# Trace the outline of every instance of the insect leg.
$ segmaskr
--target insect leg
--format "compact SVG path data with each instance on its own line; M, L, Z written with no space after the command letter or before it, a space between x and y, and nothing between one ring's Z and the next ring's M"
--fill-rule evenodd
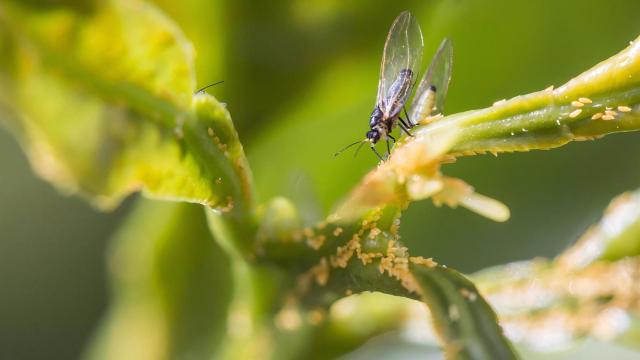
M387 158L390 154L390 148L389 139L387 139L386 142L387 152L387 156L386 154Z
M406 107L403 106L403 110L408 122L410 126L407 126L407 124L403 124L408 128L411 128L417 125L417 123L413 122L411 118L409 116L406 110Z
M413 127L413 126L408 125L407 122L403 119L399 117L398 117L400 124L400 125L404 126L405 129L409 129ZM409 123L411 124L410 121Z
M386 134L388 135L386 136L392 140L394 144L396 143L396 139L392 136L390 134Z
M384 161L384 159L380 154L375 148L372 143L371 150L372 148L372 150L377 156L381 161Z
M409 128L405 123L403 119L398 117L399 121L399 126L406 134L410 136L414 136L409 130Z

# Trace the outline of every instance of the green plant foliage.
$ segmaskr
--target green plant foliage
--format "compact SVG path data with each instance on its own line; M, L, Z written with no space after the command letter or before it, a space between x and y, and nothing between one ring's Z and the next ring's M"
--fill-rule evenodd
M615 261L628 257L640 255L640 191L625 193L615 198L608 207L599 223L593 226L580 238L576 244L566 251L559 257L559 261L573 268L578 268L588 265L597 260Z
M573 140L595 139L611 133L640 129L640 41L555 90L551 88L497 103L486 109L421 119L413 137L401 139L387 161L372 169L322 221L312 222L298 202L280 196L262 203L256 199L251 169L226 106L207 94L195 92L193 48L175 24L154 7L143 1L110 0L87 9L61 6L40 9L12 1L0 5L0 36L3 50L12 55L3 61L0 103L12 115L10 123L36 170L43 177L65 191L80 193L104 209L117 205L124 196L139 190L148 197L179 202L175 205L142 201L117 238L112 260L115 302L88 355L95 358L170 358L183 357L254 358L330 358L349 352L376 334L404 325L377 313L371 304L360 310L380 322L361 330L350 326L333 311L345 297L372 291L425 302L446 356L451 359L512 359L518 356L504 335L490 304L493 292L479 287L457 271L420 256L411 256L399 235L401 214L413 202L429 198L437 205L462 206L496 221L506 221L511 214L504 204L479 194L462 180L443 175L440 166L464 155L554 148ZM637 243L605 237L607 245L598 257L616 260L637 250ZM632 258L612 264L589 264L587 268L571 269L571 276L587 276L591 266L605 266L604 273L617 274L637 265ZM556 269L545 263L535 276L557 279ZM255 98L256 109L239 110L245 114L257 113L268 102ZM321 90L339 98L346 91L327 85ZM260 166L278 169L277 159L268 158ZM335 71L339 76L351 75L349 65ZM180 202L204 204L204 213ZM576 300L578 313L590 305ZM341 338L331 333L340 327Z
M231 296L228 258L210 237L203 212L195 205L142 200L138 203L128 219L114 238L109 254L108 263L112 281L111 288L114 301L102 327L88 350L87 357L94 359L138 358L147 359L194 357L201 358L209 357L219 344L224 333L227 307Z
M482 271L473 278L499 314L502 322L518 340L532 347L548 351L557 348L565 348L574 342L588 336L605 341L615 341L634 348L638 347L638 319L640 315L636 302L638 291L634 284L640 264L637 250L639 211L638 190L618 196L613 200L600 221L592 227L572 246L553 260L539 259L502 266ZM545 338L545 328L553 326L559 335L553 342Z
M579 341L589 337L608 342L614 342L634 349L638 348L638 319L640 315L636 302L638 291L634 283L639 266L637 246L640 201L637 190L619 196L613 200L600 221L589 229L575 244L552 260L542 258L503 265L486 269L470 277L496 312L510 339L518 344L542 353L567 349Z
M155 197L177 199L225 208L242 205L249 200L251 190L234 188L239 183L246 187L246 164L228 113L220 103L207 95L192 96L195 89L191 46L170 21L153 7L141 2L112 1L97 9L88 16L65 8L36 11L10 3L3 5L2 25L7 33L17 35L10 38L14 58L10 59L12 72L2 74L9 78L12 87L2 86L3 101L19 114L19 122L12 123L36 171L62 189L87 195L102 207L113 207L127 194L140 189ZM243 181L231 181L230 177L244 177ZM234 158L232 167L225 158Z
M442 267L428 268L414 266L413 273L417 280L421 285L421 289L434 317L434 325L446 340L445 352L449 358L464 359L483 359L488 358L501 359L512 358L514 354L507 341L502 335L502 331L497 324L497 320L488 304L480 297L473 283L453 270Z

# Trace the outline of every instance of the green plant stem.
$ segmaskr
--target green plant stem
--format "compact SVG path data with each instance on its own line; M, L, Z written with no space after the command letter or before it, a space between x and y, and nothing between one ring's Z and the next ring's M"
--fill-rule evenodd
M454 155L468 155L488 152L492 153L554 148L575 140L586 140L617 132L640 130L640 37L625 50L578 76L559 88L545 90L499 102L486 109L469 111L445 117L421 128L415 132L428 137L448 128L457 129L457 139L449 152ZM612 119L607 120L605 116L607 110L615 112Z

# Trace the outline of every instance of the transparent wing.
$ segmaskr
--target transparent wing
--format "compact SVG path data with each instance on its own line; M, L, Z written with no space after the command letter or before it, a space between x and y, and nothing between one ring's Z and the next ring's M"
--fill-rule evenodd
M391 94L389 90L397 91L397 87L393 86L403 70L410 70L410 86L408 91L403 91L400 96L395 98L395 107L400 102L404 103L408 97L416 76L416 71L420 67L423 50L423 39L421 30L419 25L415 19L408 11L404 11L394 21L389 31L384 47L377 98L377 104L386 116L390 113L390 108L394 106L388 99L398 94Z
M409 113L410 118L414 122L419 122L426 116L433 114L443 113L444 105L449 85L451 79L453 56L453 48L450 40L445 38L439 47L427 71L421 81L415 93ZM435 87L435 94L430 94L432 87ZM429 96L434 97L432 100Z

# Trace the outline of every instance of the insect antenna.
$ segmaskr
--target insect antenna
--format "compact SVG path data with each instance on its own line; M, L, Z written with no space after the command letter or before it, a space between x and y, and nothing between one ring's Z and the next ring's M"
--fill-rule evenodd
M208 85L196 91L195 94L199 94L202 93L208 88L219 84L224 83L224 80L222 80Z
M363 140L357 141L344 147L335 153L334 156L335 157L339 156L342 153L349 148L358 144L364 144L364 143L366 140L367 139Z
M356 157L363 146L365 144L366 140L362 140L360 144L356 150L354 154L354 158Z

